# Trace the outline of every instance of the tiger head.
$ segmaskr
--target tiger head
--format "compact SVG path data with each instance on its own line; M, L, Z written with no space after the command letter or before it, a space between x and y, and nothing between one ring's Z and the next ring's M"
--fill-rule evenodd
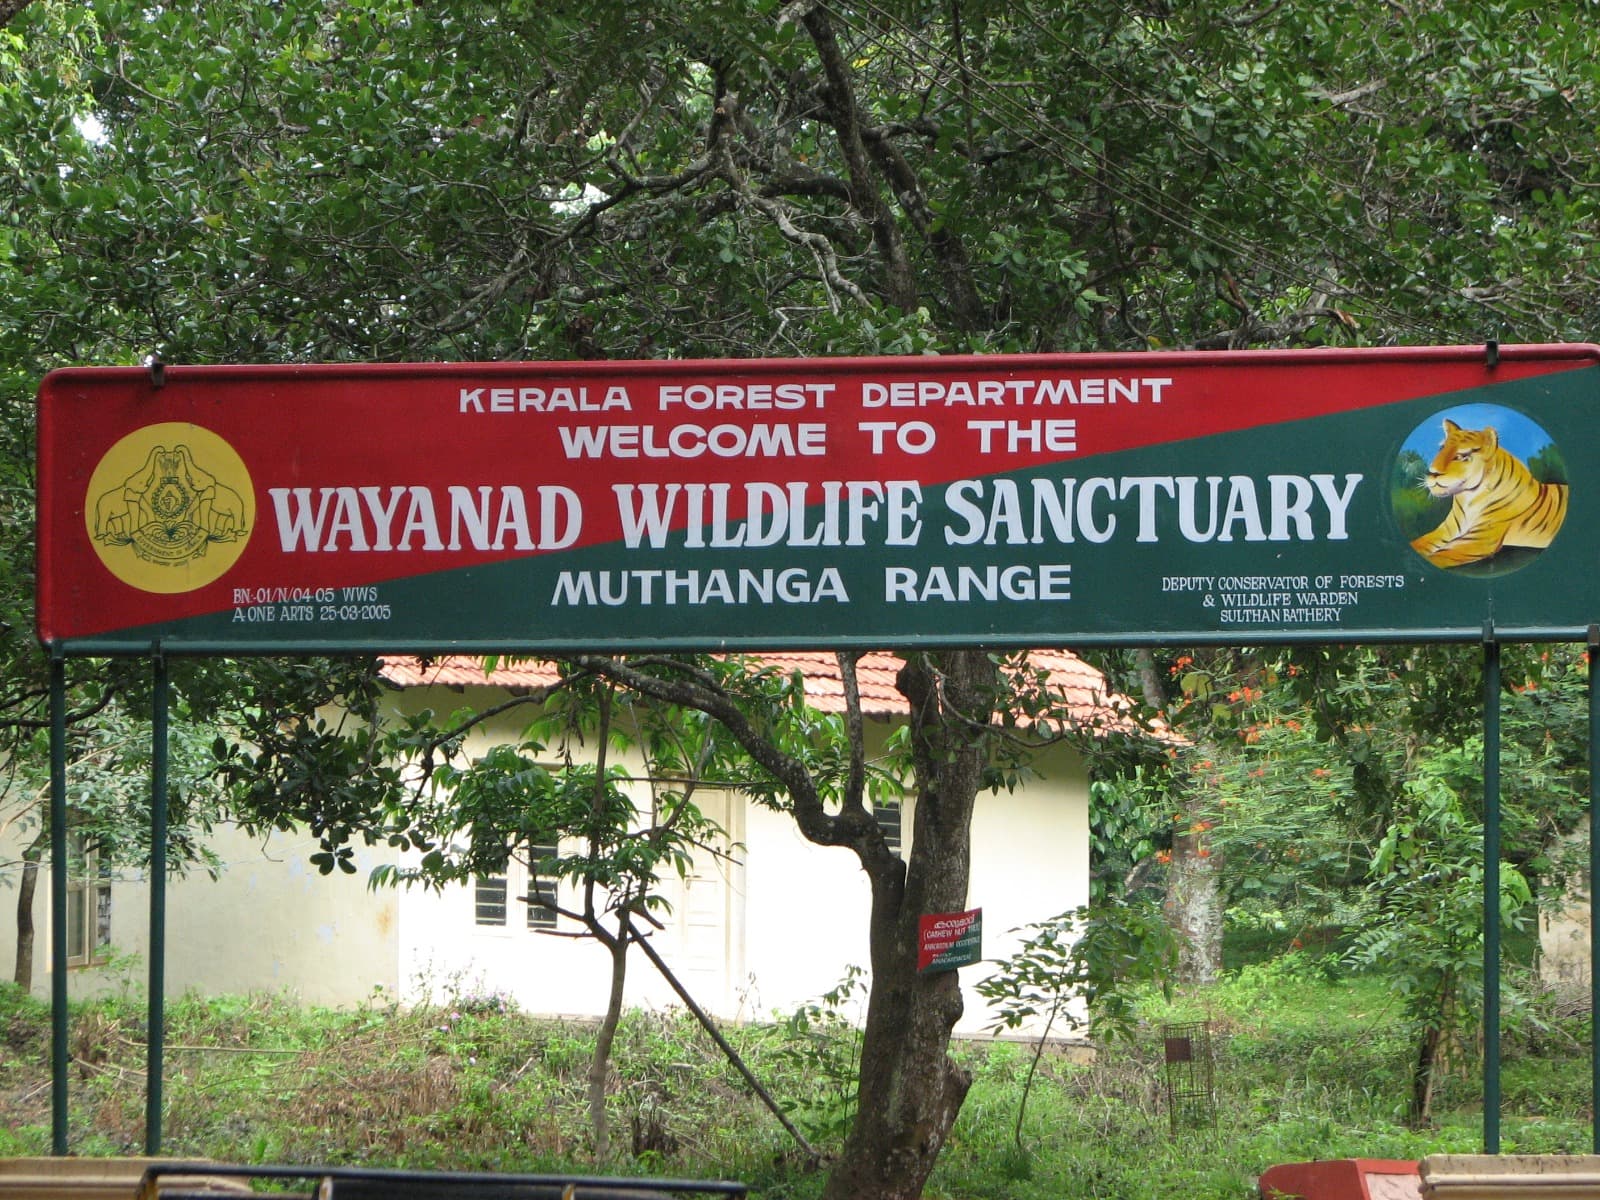
M1467 430L1446 417L1443 422L1445 435L1442 445L1427 470L1422 486L1435 498L1451 497L1478 488L1499 451L1498 434L1492 426L1478 430Z

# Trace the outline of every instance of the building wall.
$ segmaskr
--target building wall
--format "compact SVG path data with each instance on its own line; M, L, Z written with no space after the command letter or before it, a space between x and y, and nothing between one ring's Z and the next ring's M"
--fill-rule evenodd
M369 893L366 874L381 860L376 850L358 850L358 874L321 877L307 859L316 847L311 837L276 834L262 840L229 825L217 827L209 844L225 865L216 881L200 871L168 882L165 983L167 995L285 993L311 1004L354 1004L371 997L378 986L394 996L400 984L396 899L391 892ZM108 964L69 968L69 994L77 998L143 985L148 978L150 888L144 876L114 876L111 885L111 952ZM49 870L42 870L35 898L34 994L47 998L51 991ZM0 958L7 979L15 956L16 868L6 868L0 896Z

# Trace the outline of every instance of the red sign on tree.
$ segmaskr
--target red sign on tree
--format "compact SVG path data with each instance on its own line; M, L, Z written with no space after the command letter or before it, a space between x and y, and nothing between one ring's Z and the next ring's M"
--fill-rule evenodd
M982 930L982 912L981 908L957 913L927 914L920 916L918 974L942 972L977 963L981 958Z

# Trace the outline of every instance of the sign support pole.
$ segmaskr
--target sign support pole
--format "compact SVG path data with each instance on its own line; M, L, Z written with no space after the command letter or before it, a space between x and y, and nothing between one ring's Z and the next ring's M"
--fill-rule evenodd
M1484 1153L1496 1156L1500 1151L1501 1080L1500 1075L1500 978L1501 956L1500 888L1500 698L1501 670L1500 649L1491 623L1486 623L1484 635L1484 868L1483 906L1484 954Z
M149 986L148 1009L146 1136L146 1154L154 1158L161 1153L164 1049L164 997L166 913L169 677L166 659L158 643L153 654L151 820L150 875Z
M69 1036L67 970L68 948L67 934L68 856L66 785L66 693L64 655L58 650L51 652L49 668L51 883L50 901L51 925L52 1036L51 1041L52 1105L52 1155L61 1156L68 1154L68 1040Z
M1600 879L1600 838L1595 815L1600 794L1600 777L1596 771L1597 758L1600 754L1600 711L1595 703L1600 690L1600 623L1589 626L1587 645L1589 729L1589 868L1591 972L1590 977L1591 1012L1600 1004L1600 919L1600 906L1597 902L1597 883ZM1600 1040L1591 1034L1592 1153L1600 1155Z

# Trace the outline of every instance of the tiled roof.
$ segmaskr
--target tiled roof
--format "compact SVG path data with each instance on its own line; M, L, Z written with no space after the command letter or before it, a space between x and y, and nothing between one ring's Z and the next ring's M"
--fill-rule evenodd
M456 688L486 686L513 689L539 688L555 683L559 677L554 663L542 660L501 661L486 675L481 657L449 656L429 659L389 656L382 658L384 679L400 688L440 686ZM1048 673L1048 687L1066 699L1075 723L1132 733L1136 727L1126 714L1132 708L1126 698L1112 694L1102 673L1066 650L1034 650L1029 653L1030 664ZM843 712L845 707L841 675L833 652L774 652L752 656L784 673L803 672L807 702L822 712ZM890 717L905 714L907 704L894 685L901 662L887 652L869 652L858 661L856 671L863 712L868 716Z

